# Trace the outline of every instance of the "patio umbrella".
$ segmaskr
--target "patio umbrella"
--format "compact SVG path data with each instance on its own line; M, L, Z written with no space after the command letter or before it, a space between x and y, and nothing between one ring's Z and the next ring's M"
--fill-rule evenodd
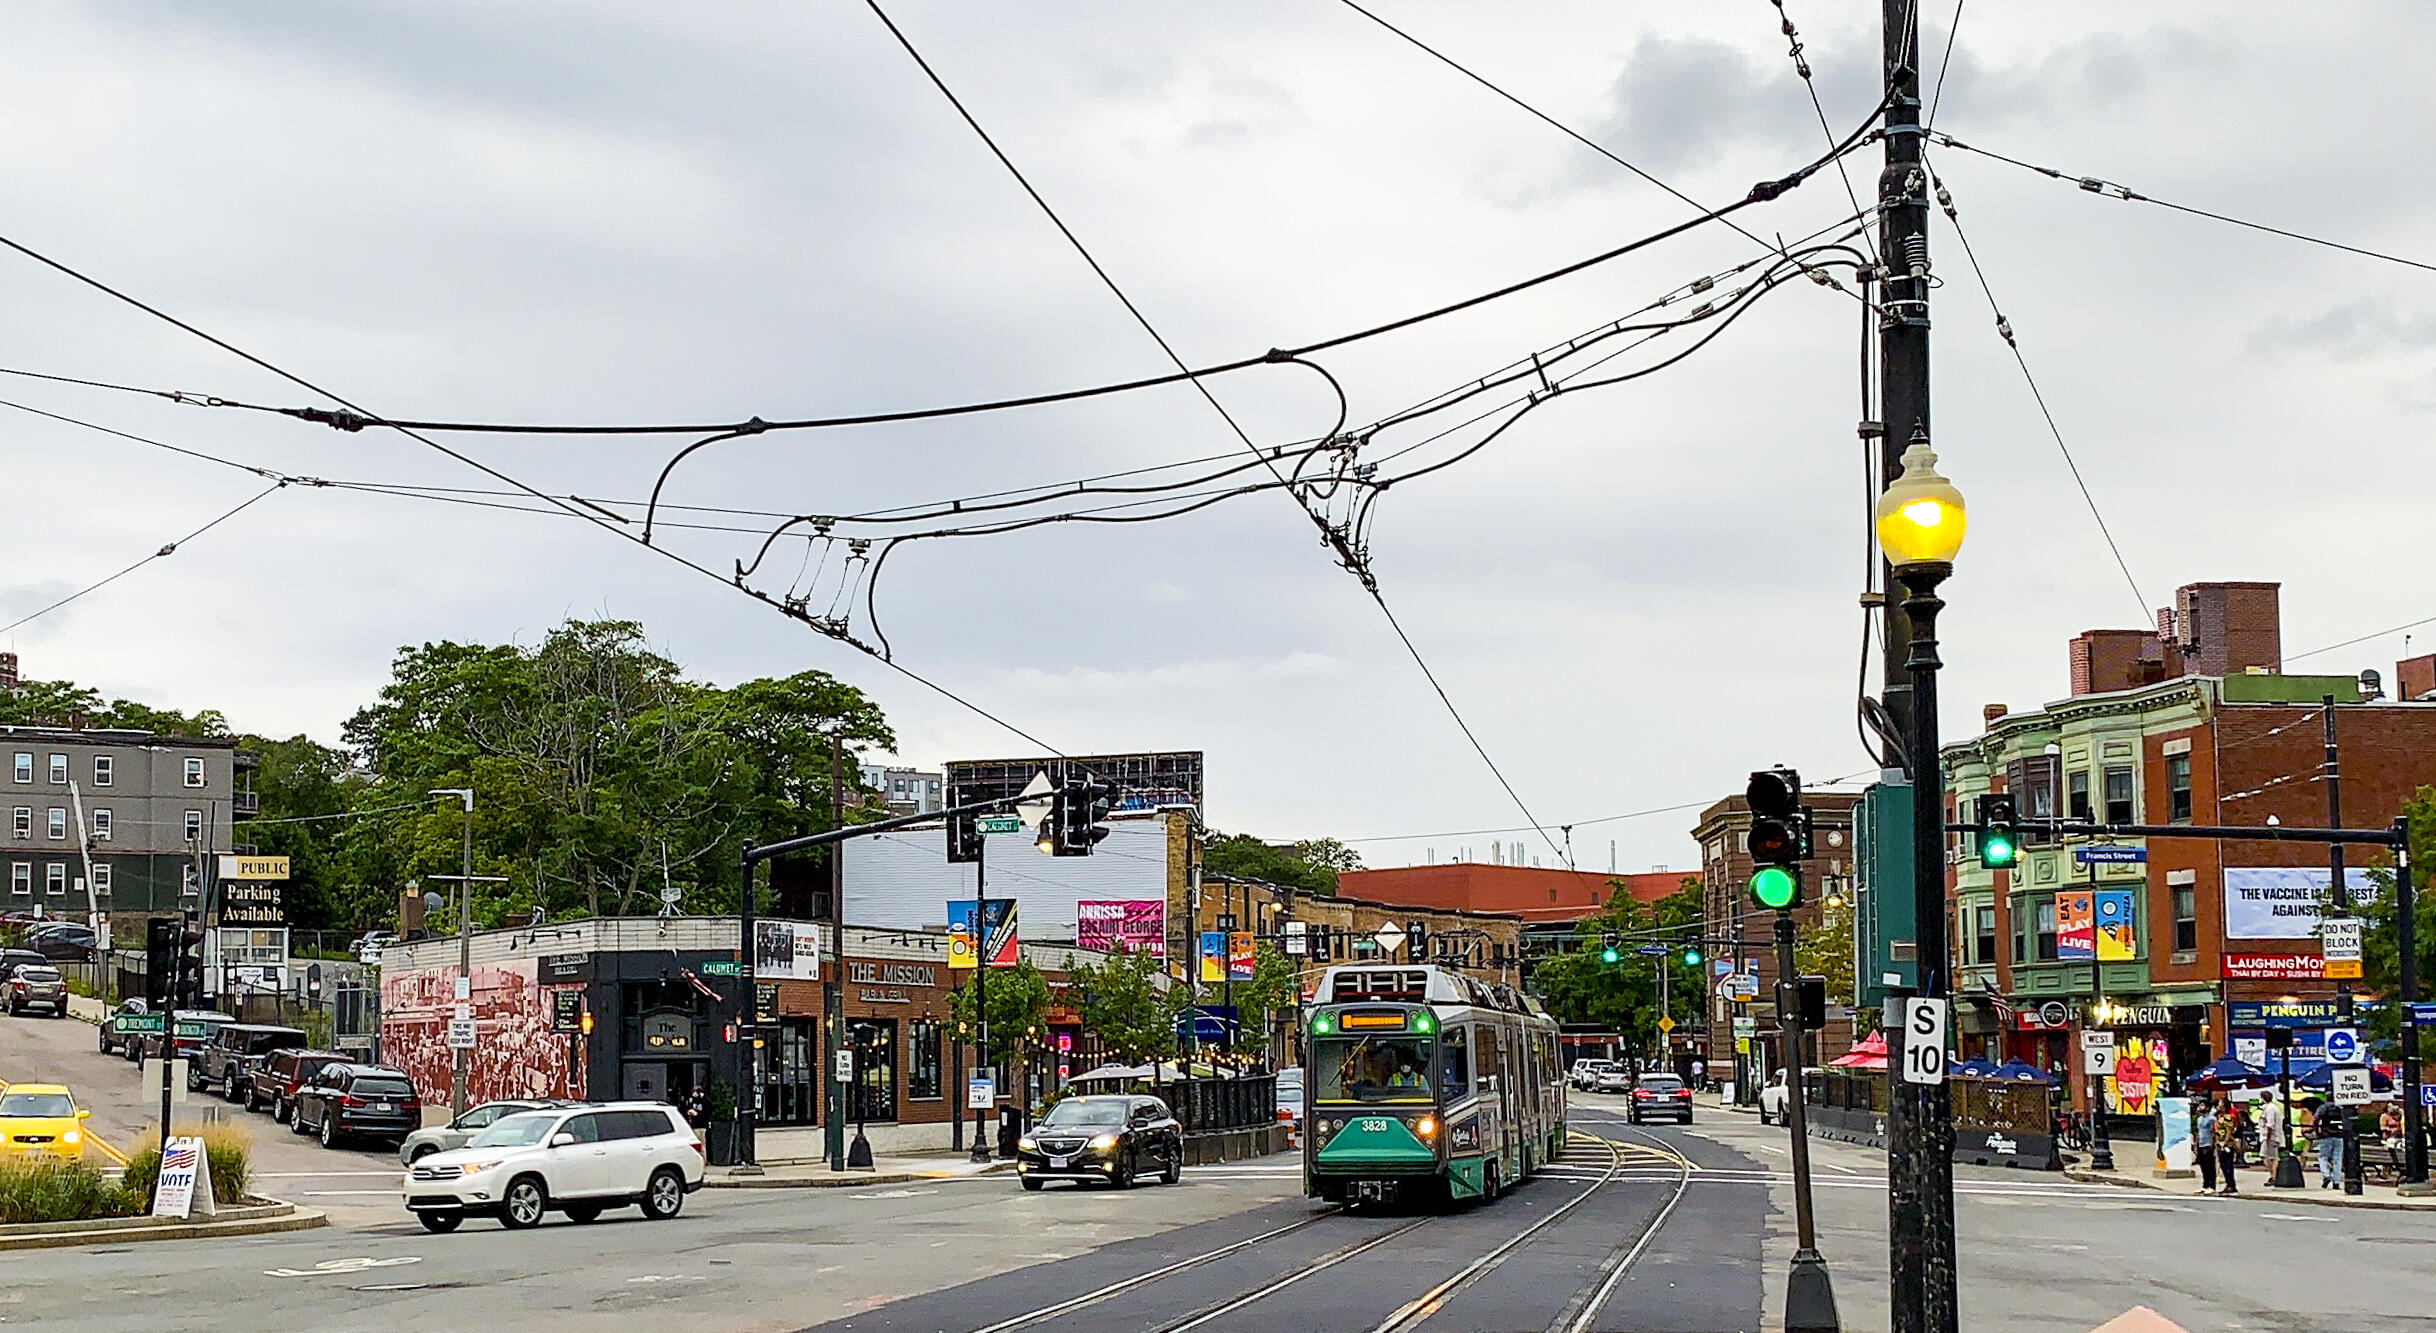
M1987 1059L1975 1057L1955 1064L1950 1071L1953 1075L1968 1077L1990 1077L1996 1074L1998 1066Z
M2196 1090L2210 1092L2273 1086L2277 1081L2274 1075L2229 1055L2216 1061L2190 1076L2185 1085Z
M2304 1074L2295 1075L2292 1081L2294 1086L2315 1091L2327 1091L2331 1089L2334 1065L2321 1063ZM2371 1065L2369 1072L2372 1092L2390 1091L2393 1080L2380 1069Z
M2045 1072L2019 1059L2011 1059L1993 1069L1990 1077L2010 1081L2033 1082L2052 1085L2057 1081Z

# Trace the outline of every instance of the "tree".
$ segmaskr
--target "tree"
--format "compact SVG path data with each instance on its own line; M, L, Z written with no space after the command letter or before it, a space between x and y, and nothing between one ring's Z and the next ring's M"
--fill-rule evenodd
M1027 1034L1039 1027L1052 998L1048 981L1028 959L1020 959L1013 967L992 969L986 985L989 1039L985 1054L993 1064L1021 1054ZM961 1026L975 1028L977 1007L974 980L970 979L954 993L954 1015Z
M1689 1026L1701 1016L1707 983L1701 966L1683 963L1682 944L1698 935L1703 916L1701 880L1687 876L1676 892L1646 905L1634 898L1622 881L1611 880L1611 898L1602 911L1577 923L1575 948L1543 962L1534 971L1530 986L1559 1022L1597 1024L1619 1033L1628 1049L1637 1054L1659 1043L1659 970L1668 971L1666 1012L1680 1026ZM1620 936L1621 958L1610 965L1601 959L1600 937L1610 931ZM1633 951L1644 944L1667 944L1665 956L1643 956Z
M1264 1047L1279 1015L1289 1014L1299 1002L1301 993L1300 971L1293 960L1275 945L1263 940L1256 945L1254 975L1249 981L1237 981L1233 988L1240 1038L1254 1040Z
M1289 844L1273 844L1250 835L1212 834L1203 847L1202 863L1205 873L1232 879L1250 880L1324 896L1335 895L1338 873L1362 868L1358 854L1335 839L1318 839Z
M1854 916L1850 900L1840 895L1820 903L1815 921L1799 926L1795 942L1795 964L1800 975L1824 977L1828 1000L1849 1004L1855 997Z
M2403 809L2410 822L2410 859L2416 896L2414 922L2418 974L2424 996L2429 985L2436 980L2436 896L2429 893L2429 868L2436 865L2436 818L2436 788L2421 787ZM2362 987L2390 996L2399 995L2399 909L2391 864L2369 871L2379 890L2373 901L2360 903L2355 910L2367 921L2363 940ZM2367 1022L2371 1034L2382 1041L2399 1035L2400 1006L2388 1004L2377 1010Z
M1177 1047L1176 1017L1183 993L1181 988L1159 985L1166 975L1162 962L1147 952L1118 948L1099 964L1079 964L1069 955L1064 966L1070 980L1065 992L1078 1014L1084 1031L1104 1041L1114 1059L1129 1066L1173 1055Z

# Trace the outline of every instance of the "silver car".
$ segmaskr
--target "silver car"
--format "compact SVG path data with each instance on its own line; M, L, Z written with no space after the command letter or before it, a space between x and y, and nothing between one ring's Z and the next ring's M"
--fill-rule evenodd
M583 1104L562 1099L512 1099L489 1102L474 1106L447 1125L428 1127L412 1132L401 1142L398 1154L402 1165L410 1166L417 1160L433 1152L451 1150L464 1146L473 1136L503 1117L520 1112L555 1109Z

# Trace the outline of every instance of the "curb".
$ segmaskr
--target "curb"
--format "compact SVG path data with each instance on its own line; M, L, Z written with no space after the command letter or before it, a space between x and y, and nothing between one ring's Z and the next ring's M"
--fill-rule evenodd
M77 1223L54 1224L60 1229L0 1232L0 1251L136 1242L234 1237L311 1229L328 1226L326 1213L282 1203L270 1207L235 1210L253 1215L223 1220L182 1222L151 1222L144 1219L98 1219Z
M2231 1196L2238 1199L2266 1200L2281 1203L2299 1203L2332 1208L2345 1208L2412 1213L2436 1213L2436 1206L2394 1200L2342 1197L2327 1198L2308 1190L2292 1191L2262 1187L2258 1193ZM2070 1180L2171 1194L2177 1197L2202 1198L2224 1197L2193 1193L2184 1195L2155 1184L2131 1178L2077 1169L2067 1169L2063 1174Z
M971 1178L1008 1172L1012 1164L994 1163L977 1173L929 1173L902 1171L873 1174L847 1173L797 1177L768 1175L760 1176L706 1176L701 1188L715 1189L857 1188Z

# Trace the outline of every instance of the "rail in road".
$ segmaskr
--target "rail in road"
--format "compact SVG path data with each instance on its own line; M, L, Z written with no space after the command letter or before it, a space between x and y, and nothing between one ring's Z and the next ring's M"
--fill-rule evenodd
M1374 1333L1415 1333L1462 1295L1579 1215L1604 1189L1663 1170L1668 1191L1657 1209L1613 1244L1557 1312L1549 1333L1585 1333L1683 1197L1697 1167L1660 1140L1637 1135L1641 1142L1575 1132L1573 1144L1605 1153L1596 1175L1553 1207L1527 1213L1516 1200L1390 1221L1387 1228L1343 1239L1278 1273L1222 1281L1214 1294L1207 1281L1230 1265L1273 1251L1282 1255L1364 1215L1338 1207L1161 1264L1151 1269L978 1326L973 1333L1016 1333L1054 1320L1147 1329L1154 1333L1193 1333L1249 1324L1255 1314L1274 1327L1272 1308L1291 1304L1310 1326L1363 1327ZM1348 1301L1373 1310L1357 1324L1342 1324L1339 1310L1312 1310L1313 1304ZM1537 1190L1576 1174L1544 1174L1522 1188ZM1452 1260L1437 1256L1446 1247L1458 1252ZM1145 1317L1126 1317L1138 1302Z

